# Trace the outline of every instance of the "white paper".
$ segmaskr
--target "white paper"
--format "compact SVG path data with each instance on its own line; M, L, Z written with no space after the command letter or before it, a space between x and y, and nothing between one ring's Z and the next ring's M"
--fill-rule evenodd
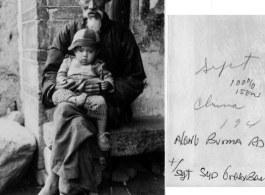
M166 187L187 186L265 186L265 74L265 16L168 16L168 38L167 95L167 104L166 161Z

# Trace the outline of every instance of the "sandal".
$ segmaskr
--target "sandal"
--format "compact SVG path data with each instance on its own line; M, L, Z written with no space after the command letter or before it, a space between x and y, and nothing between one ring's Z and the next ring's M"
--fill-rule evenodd
M107 137L108 134L109 136L109 133L107 132L105 132L101 134L98 134L98 142L99 148L103 151L108 151L110 147L109 140Z

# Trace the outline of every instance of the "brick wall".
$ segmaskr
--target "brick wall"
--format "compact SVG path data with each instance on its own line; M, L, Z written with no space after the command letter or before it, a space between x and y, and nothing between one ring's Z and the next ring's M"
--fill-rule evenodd
M18 51L18 41L17 18L18 11L17 4L17 0L0 0L0 38L1 42L0 47L0 81L1 85L0 90L0 116L5 115L8 108L15 101L17 102L19 110L21 109L20 92L20 79L19 74Z

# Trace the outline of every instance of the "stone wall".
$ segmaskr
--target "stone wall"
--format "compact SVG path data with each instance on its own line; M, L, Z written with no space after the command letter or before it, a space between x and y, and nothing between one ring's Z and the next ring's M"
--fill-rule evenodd
M18 11L17 4L17 0L0 0L0 38L1 42L0 47L0 81L1 85L0 90L0 116L6 115L8 108L12 107L13 102L17 101L18 108L21 109L20 92L20 79L19 75L18 50L18 40L17 17Z
M40 168L44 167L43 160L43 149L44 143L42 139L42 125L45 119L42 105L40 99L41 95L40 91L41 83L41 76L43 68L47 55L48 43L46 26L48 17L45 7L44 8L45 3L41 1L31 0L21 0L21 20L22 48L21 55L22 55L20 64L22 79L21 77L22 87L22 92L23 110L25 117L25 124L26 128L30 130L34 134L37 139L39 148L38 150L40 155L39 154L38 167Z
M159 115L164 116L164 0L131 0L131 13L130 28L134 34L139 47L140 47L143 62L147 77L146 83L147 83L144 93L139 96L133 105L134 115L141 116L157 116Z

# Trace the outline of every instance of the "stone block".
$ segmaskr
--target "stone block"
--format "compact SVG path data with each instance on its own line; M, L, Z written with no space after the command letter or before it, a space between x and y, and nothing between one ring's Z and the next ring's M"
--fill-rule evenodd
M36 18L36 7L33 7L33 8L23 13L22 14L22 22L24 22L32 20Z
M37 165L39 169L43 169L44 167L44 163L43 158L44 160L43 153L44 146L43 137L43 133L42 126L40 126L39 113L39 109L40 103L38 100L28 93L25 92L25 87L28 87L30 90L30 87L24 83L24 88L23 86L24 91L23 91L24 109L25 123L25 127L32 132L35 136L37 140L38 144L38 163ZM32 90L32 91L36 92L33 90Z
M47 0L47 6L79 6L79 5L77 1L69 0Z
M135 155L149 152L160 151L164 151L164 117L155 117L149 116L151 117L136 117L131 120L128 124L120 128L116 129L110 129L110 139L111 147L110 154L114 156L124 156Z
M37 61L39 62L40 61L45 62L47 58L47 51L39 50L37 52Z
M39 82L38 73L38 66L36 62L34 62L27 60L23 60L23 81L28 85L36 91L38 90L38 80ZM36 98L38 97L34 92L33 94L26 88L26 92L32 95Z
M40 94L39 109L39 125L42 126L46 121L47 123L47 115L46 115L44 106L42 105L41 98L41 91L40 93L39 96ZM42 133L43 135L43 132Z
M26 126L28 123L29 122L33 122L34 126L33 129L37 136L39 127L38 127L39 103L37 99L31 94L30 90L34 91L33 93L35 93L35 91L34 89L30 88L30 86L29 86L24 83L23 88L24 86L24 93L23 91L24 98L23 96L24 102L24 111Z
M27 95L29 95L34 99L37 101L39 97L38 96L38 89L37 89L32 86L28 85L24 83L23 87L24 91Z
M36 21L32 21L27 23L22 26L23 36L22 34L23 38L23 48L26 49L36 49L37 47L37 24L36 26L37 22Z
M50 13L50 20L73 20L79 18L81 15L82 17L82 11L80 7L57 7L56 9L52 9L49 13Z
M146 83L147 83L143 92L134 102L132 106L134 116L157 116L159 115L164 116L164 61L164 56L157 51L155 52L146 52L142 53L142 58L144 66L145 71L147 76Z
M38 5L37 10L37 19L40 20L48 20L49 19L49 15L47 10L46 7L41 7L43 6L39 7Z
M37 61L37 50L33 49L35 50L29 49L27 50L23 50L23 58L29 60Z
M4 189L12 185L16 185L25 175L31 164L33 157L35 151L37 147L35 138L26 128L13 121L10 121L2 119L0 121L1 130L0 133L0 168L1 166L0 173L0 193L2 194Z
M69 21L64 20L62 21L50 21L48 29L49 31L49 49L52 44L55 37L60 30L65 24L69 22Z
M25 49L26 43L26 38L28 38L24 35L27 35L27 23L23 23L25 24L22 24L22 44Z
M27 109L25 105L24 113L25 119L25 127L35 135L36 139L39 139L38 129L39 129L38 125L38 121L35 116L34 118L30 115L32 115L32 113L28 107Z
M36 0L37 5L38 7L41 6L46 6L47 4L47 0Z
M132 119L128 124L120 128L114 129L109 129L110 135L109 137L110 141L110 156L128 156L135 155L148 152L164 151L164 117L138 117ZM50 122L43 125L44 137L44 142L51 150L52 146L52 140L53 124L54 123ZM97 152L96 148L92 148L92 151ZM97 145L96 141L94 145ZM98 154L93 154L96 156Z
M19 111L13 111L5 118L8 120L16 122L21 125L24 126L24 117L23 113L22 113Z
M31 8L36 7L36 0L23 0L22 2L21 0L22 6L22 13L30 9Z
M37 32L38 38L38 49L48 50L46 49L48 49L49 37L49 32L47 22L47 20L40 20L40 22L39 20L37 24L38 26ZM45 56L44 61L46 61L46 57Z

